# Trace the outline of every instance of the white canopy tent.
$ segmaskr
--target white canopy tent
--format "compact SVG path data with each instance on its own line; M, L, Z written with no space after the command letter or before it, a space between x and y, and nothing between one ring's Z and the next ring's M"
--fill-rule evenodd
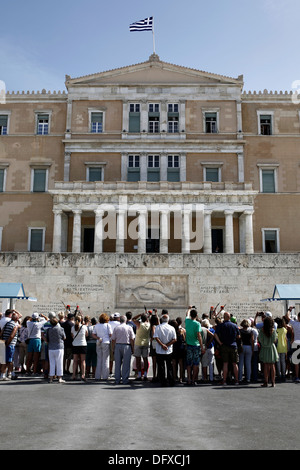
M267 302L280 301L285 302L285 309L287 310L290 306L294 306L295 302L300 303L300 284L276 284L274 288L273 295L271 298L261 299L261 302Z
M2 299L2 310L6 310L6 308L14 308L14 304L16 300L22 300L37 301L37 299L26 295L25 292L24 287L22 283L0 283L0 299Z

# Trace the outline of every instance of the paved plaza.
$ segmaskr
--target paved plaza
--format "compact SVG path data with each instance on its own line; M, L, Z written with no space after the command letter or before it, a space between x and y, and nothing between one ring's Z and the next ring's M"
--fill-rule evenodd
M298 410L300 386L290 381L278 384L273 388L261 388L260 383L256 384L223 387L217 384L202 384L191 387L180 385L164 388L150 382L136 382L131 376L130 385L114 385L113 378L106 382L97 382L91 378L86 382L67 380L65 384L49 383L41 377L20 377L16 381L0 382L1 404L1 427L0 450L18 450L32 449L37 450L108 450L115 456L116 452L128 451L133 452L143 450L151 454L155 451L169 452L174 450L178 454L185 451L191 450L295 450L300 448L299 428L300 420Z

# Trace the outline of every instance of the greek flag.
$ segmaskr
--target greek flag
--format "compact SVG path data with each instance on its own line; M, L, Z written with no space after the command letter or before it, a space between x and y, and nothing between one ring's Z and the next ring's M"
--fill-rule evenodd
M131 32L138 31L152 31L153 25L153 17L149 17L145 19L131 24L129 28Z

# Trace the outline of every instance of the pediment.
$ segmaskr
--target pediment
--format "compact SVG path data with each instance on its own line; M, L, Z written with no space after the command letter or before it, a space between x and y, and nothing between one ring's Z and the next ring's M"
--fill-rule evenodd
M148 61L138 64L98 73L76 78L72 78L66 75L66 87L79 86L87 86L87 87L107 85L173 85L198 85L215 85L232 85L243 86L243 75L237 78L233 78L189 68L171 64L162 61L155 55L151 55Z

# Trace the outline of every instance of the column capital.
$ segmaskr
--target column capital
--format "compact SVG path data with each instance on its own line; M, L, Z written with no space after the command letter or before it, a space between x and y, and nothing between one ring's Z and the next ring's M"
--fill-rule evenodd
M63 213L63 210L62 209L54 208L52 212L56 215L59 215Z

